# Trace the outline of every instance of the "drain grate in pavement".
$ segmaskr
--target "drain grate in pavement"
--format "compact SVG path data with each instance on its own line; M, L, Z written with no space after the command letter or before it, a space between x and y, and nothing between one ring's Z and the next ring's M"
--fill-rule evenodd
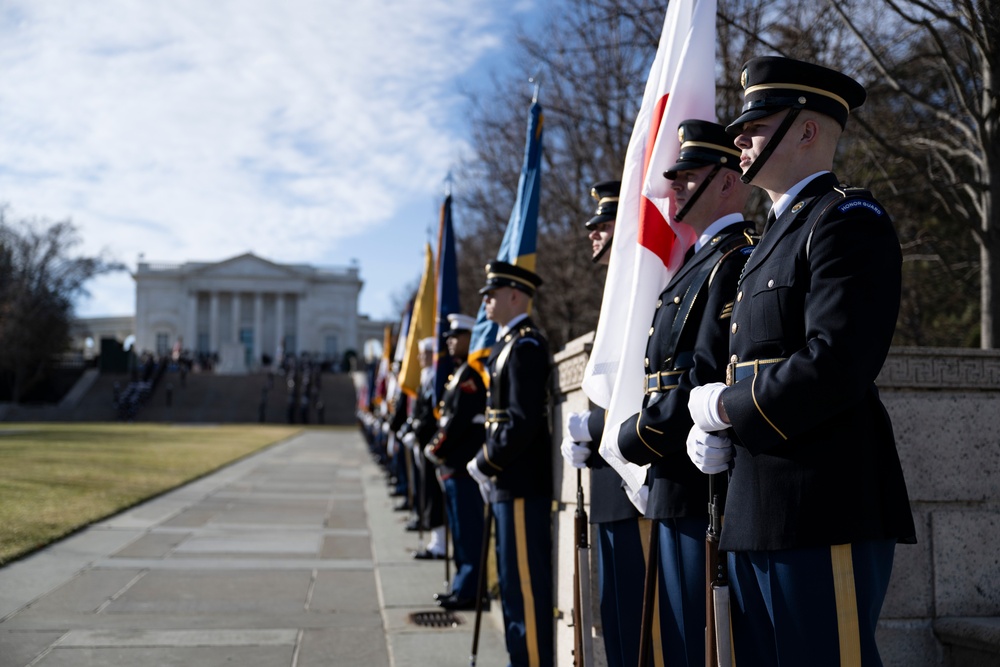
M410 613L409 618L410 622L416 625L426 627L454 627L462 624L461 618L457 616L450 611L426 611Z

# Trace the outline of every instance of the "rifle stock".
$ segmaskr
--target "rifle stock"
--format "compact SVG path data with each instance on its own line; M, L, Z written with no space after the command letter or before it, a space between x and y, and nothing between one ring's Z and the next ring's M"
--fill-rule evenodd
M588 516L584 507L582 480L582 471L577 468L577 506L574 519L574 537L576 552L574 563L574 601L573 616L574 638L574 666L579 667L587 667L593 664L593 647L590 633L591 621L589 592L590 594L589 525Z
M716 486L719 479L718 475L709 475L709 523L706 535L706 630L705 661L706 667L729 667L731 663L731 655L729 617L729 592L726 566L724 555L720 555L718 547L722 523L722 502L719 491Z
M479 574L477 582L477 593L473 639L470 658L470 667L475 667L478 654L479 639L484 602L486 595L486 590L488 554L488 549L493 526L493 509L491 503L486 502L484 508L484 518L483 541L481 545Z

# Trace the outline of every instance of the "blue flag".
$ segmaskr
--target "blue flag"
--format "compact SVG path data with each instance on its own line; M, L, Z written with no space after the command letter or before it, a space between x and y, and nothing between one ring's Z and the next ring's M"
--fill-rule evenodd
M529 114L524 160L517 190L517 198L502 240L496 259L534 271L536 262L537 228L541 179L541 168L543 117L541 105L533 101ZM481 373L488 384L488 379L485 369L485 361L496 338L498 325L486 319L485 305L481 302L470 344L469 363Z
M447 352L444 338L451 325L447 315L460 313L457 264L452 218L452 196L448 194L442 205L438 239L436 335L435 350L435 382L434 405L436 406L443 395L446 382L455 369L453 359Z

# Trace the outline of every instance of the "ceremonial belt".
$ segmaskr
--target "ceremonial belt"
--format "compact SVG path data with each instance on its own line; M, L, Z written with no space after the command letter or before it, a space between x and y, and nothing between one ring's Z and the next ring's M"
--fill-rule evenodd
M509 411L505 409L487 409L485 415L485 423L488 425L502 423L510 421Z
M693 367L693 351L678 353L676 361L673 365L673 370L665 371L661 371L651 374L644 375L644 393L647 395L654 393L662 393L673 389L677 387L679 378L687 370Z
M726 368L726 385L731 386L749 377L756 375L760 367L777 363L785 360L785 358L758 359L742 362L730 362Z

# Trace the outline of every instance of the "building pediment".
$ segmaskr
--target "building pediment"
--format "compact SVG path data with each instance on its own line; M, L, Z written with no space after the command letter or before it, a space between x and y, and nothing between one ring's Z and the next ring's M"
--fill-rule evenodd
M191 272L192 276L203 278L255 278L264 279L287 278L302 278L301 273L291 267L274 263L259 257L251 253L247 253L236 257L216 263L203 265Z

